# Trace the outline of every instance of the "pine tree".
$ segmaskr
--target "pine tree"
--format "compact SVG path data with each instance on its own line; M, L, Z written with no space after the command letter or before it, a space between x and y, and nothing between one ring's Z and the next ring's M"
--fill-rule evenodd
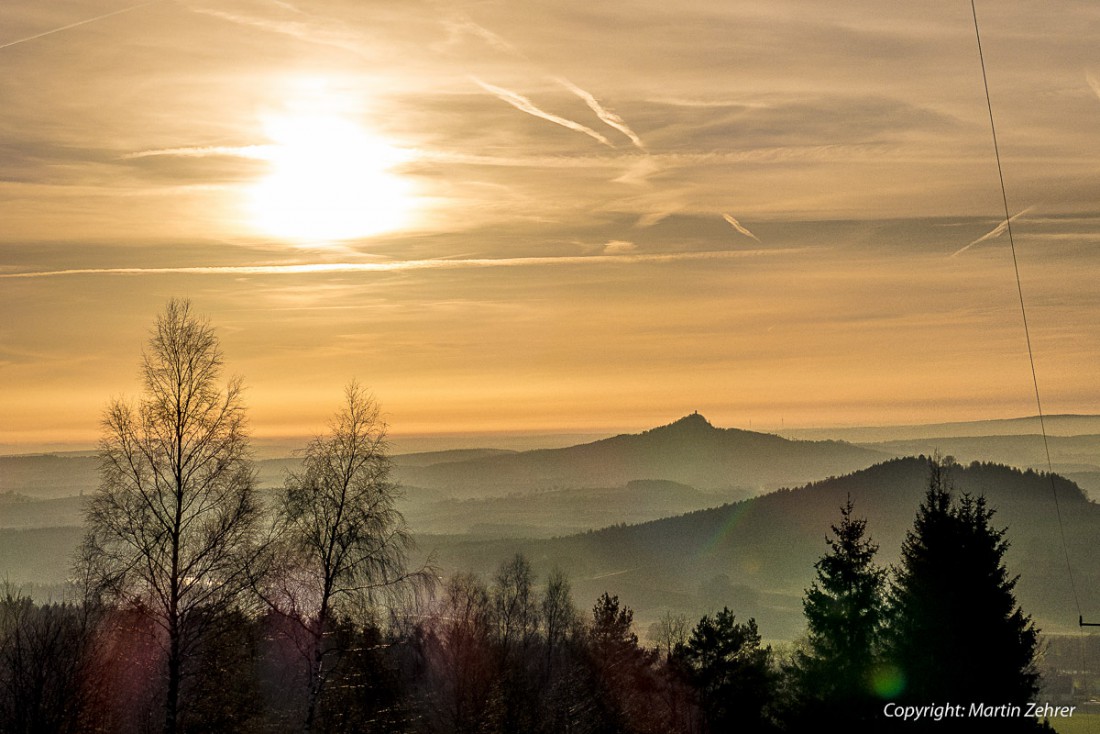
M595 603L588 633L587 648L592 679L588 685L596 696L590 721L590 731L644 733L666 731L661 720L662 714L654 704L658 688L655 672L657 653L645 649L638 644L638 638L633 629L633 610L620 604L618 597L605 592Z
M802 601L808 629L805 644L794 656L793 681L802 714L817 717L841 710L849 723L870 720L878 707L873 703L872 680L881 642L884 618L885 571L875 565L874 558L878 548L866 534L866 520L853 517L853 505L850 497L842 508L840 524L830 526L834 537L825 539L830 550L815 564L818 576Z
M677 646L675 653L676 662L684 667L697 694L705 721L704 732L734 731L755 732L769 731L772 727L767 712L773 688L773 677L771 671L771 648L763 645L755 620L751 619L746 623L737 623L734 615L727 607L712 617L705 615L692 631L687 643Z
M1017 605L1013 591L1017 578L1009 576L1003 560L1008 547L1004 529L996 529L990 524L994 513L983 498L964 495L955 502L949 476L950 462L931 461L929 489L903 545L901 561L890 594L889 655L906 680L902 698L917 703L988 704L1024 704L1035 696L1038 679L1035 664L1039 630ZM997 730L1028 729L1034 722L1021 718L986 721ZM983 721L974 718L966 722L971 730L980 730Z

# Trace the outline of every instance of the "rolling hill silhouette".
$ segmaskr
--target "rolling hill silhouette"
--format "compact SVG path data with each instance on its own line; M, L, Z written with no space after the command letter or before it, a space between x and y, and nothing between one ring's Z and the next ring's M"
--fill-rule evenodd
M634 607L639 619L653 619L667 609L691 609L693 614L712 613L726 604L740 616L756 616L765 635L791 639L802 629L801 597L814 575L813 563L826 551L825 538L831 524L839 521L839 508L850 494L858 516L866 517L871 538L880 545L879 563L885 565L896 562L903 538L927 489L928 474L927 458L894 459L857 472L715 508L636 525L611 527L588 533L549 540L441 543L438 556L450 568L466 568L488 573L515 551L525 552L542 573L559 566L571 576L578 601L583 602L609 590ZM984 495L995 510L994 527L1007 527L1009 573L1021 575L1016 592L1025 612L1033 614L1047 630L1076 626L1077 614L1070 585L1048 476L998 465L976 463L952 470L956 491ZM1100 506L1091 503L1074 483L1054 476L1071 563L1085 615L1100 616ZM430 538L423 539L424 548L432 547Z
M737 488L767 489L855 471L887 458L887 454L837 441L795 441L764 433L715 427L696 412L672 423L637 434L627 434L566 448L528 451L422 466L398 466L397 477L405 485L447 489L461 496L485 496L552 488L603 487L623 486L631 480L667 480L706 490Z
M643 622L671 609L702 615L727 605L741 616L756 616L768 637L792 638L802 629L801 595L813 577L813 564L825 550L824 539L849 493L880 549L880 563L893 563L927 484L927 460L915 458L885 459L880 453L836 441L791 441L773 435L715 427L696 413L666 426L562 449L519 452L482 451L417 455L396 464L403 483L437 489L435 493L409 489L421 504L409 517L436 518L431 530L463 534L457 520L496 524L481 536L498 538L511 527L556 521L562 526L643 520L645 512L684 512L684 503L707 502L707 492L749 487L797 486L730 504L630 526L619 525L568 537L475 541L468 535L428 535L414 525L426 553L435 550L443 570L468 569L490 574L517 550L527 553L542 574L558 565L572 577L577 602L583 607L605 590L619 594ZM71 496L96 482L94 457L1 457L4 523L0 531L0 574L19 582L56 583L67 574L72 552L80 538L79 498ZM997 465L976 463L954 469L957 489L985 495L996 512L995 526L1007 528L1009 572L1020 575L1019 600L1044 628L1065 628L1077 622L1048 476ZM1055 477L1070 559L1085 617L1100 619L1100 506L1090 503L1075 484ZM273 460L261 467L276 487L289 460ZM482 497L449 504L447 498ZM549 489L536 497L524 493Z

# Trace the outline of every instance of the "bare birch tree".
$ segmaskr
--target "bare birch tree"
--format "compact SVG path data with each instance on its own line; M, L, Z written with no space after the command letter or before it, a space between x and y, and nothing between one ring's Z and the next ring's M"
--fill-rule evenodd
M306 642L300 646L308 661L308 693L304 725L306 733L313 728L323 691L340 651L330 644L332 627L340 615L378 604L428 578L423 571L408 571L408 555L413 545L403 517L395 504L400 492L392 479L386 432L378 403L354 381L345 390L345 403L331 422L329 432L314 439L306 448L301 470L289 475L278 511L274 563L262 585L262 593L272 606L298 622Z
M218 339L208 321L193 314L188 300L171 300L156 320L143 360L144 393L136 404L115 399L105 412L100 450L101 483L86 509L86 531L79 572L104 595L145 610L165 633L166 661L165 733L174 734L179 728L180 685L189 648L194 645L211 611L226 609L247 586L247 567L260 514L254 496L254 470L249 457L245 415L239 378L220 386L223 358Z

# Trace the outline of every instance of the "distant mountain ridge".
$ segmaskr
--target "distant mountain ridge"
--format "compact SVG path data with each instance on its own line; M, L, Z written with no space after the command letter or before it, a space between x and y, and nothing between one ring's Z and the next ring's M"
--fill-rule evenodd
M790 438L809 439L832 438L858 444L937 438L941 437L972 438L988 436L1017 436L1041 433L1038 415L1014 418L923 424L786 429L781 432ZM1043 416L1047 434L1051 436L1075 436L1093 434L1100 434L1100 414L1055 414Z
M824 540L848 496L854 500L856 515L868 519L868 532L881 549L877 561L884 567L897 561L902 540L912 524L928 483L928 459L910 457L892 460L843 476L777 491L731 504L631 526L618 526L551 540L506 540L451 545L438 550L449 566L487 573L516 550L526 553L542 573L557 566L569 573L578 599L594 598L604 591L619 595L645 619L654 619L666 609L691 609L695 614L710 613L726 605L740 615L757 617L764 635L792 639L802 631L801 597L814 575L813 563L827 550ZM1049 476L992 464L973 464L952 469L956 492L985 496L995 511L993 526L1007 529L1009 573L1020 575L1017 591L1025 612L1034 614L1048 631L1076 626L1077 614L1062 547ZM1091 503L1074 483L1054 476L1077 592L1087 615L1100 616L1100 505Z
M1100 471L1100 435L1049 436L1045 442L1040 434L1011 434L973 437L937 437L862 444L866 447L901 456L937 453L956 457L962 464L972 461L990 462L1023 468L1046 469L1048 449L1054 472L1064 475L1071 472Z
M565 448L528 451L418 467L398 466L398 479L406 485L448 489L462 495L496 495L536 489L622 486L633 480L668 480L706 490L737 488L764 489L803 483L817 478L851 472L887 458L889 454L837 441L794 441L774 435L731 428L717 428L696 412L669 424L636 434L626 434Z

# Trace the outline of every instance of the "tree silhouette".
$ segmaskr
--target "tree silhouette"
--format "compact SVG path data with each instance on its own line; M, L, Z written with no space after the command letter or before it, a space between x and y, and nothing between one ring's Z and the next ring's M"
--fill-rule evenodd
M468 571L451 576L443 586L438 608L424 636L425 658L430 662L426 667L430 674L427 713L431 731L448 731L463 734L487 730L489 695L497 678L499 658L492 651L495 623L489 590L481 579Z
M604 592L594 606L587 644L593 676L592 688L596 693L591 715L595 730L604 731L654 732L664 730L663 714L654 704L660 691L655 669L658 653L641 648L633 628L633 610L620 604L618 597Z
M178 728L178 705L184 660L210 618L209 609L226 610L247 586L246 568L254 550L255 533L260 512L254 497L253 467L249 458L241 382L233 378L224 389L219 384L223 363L219 342L209 322L193 314L188 300L171 300L157 320L143 358L144 394L135 406L119 399L110 404L103 419L104 435L100 445L101 482L86 511L87 530L81 554L79 575L106 596L132 603L149 614L166 635L166 687L164 731L174 734Z
M805 646L795 652L793 677L802 717L813 718L843 716L849 728L858 727L872 719L877 709L872 690L872 679L881 644L884 616L886 571L873 564L878 547L866 535L866 520L853 517L853 506L850 496L841 510L841 524L831 526L833 537L825 539L830 550L815 563L816 578L803 600L807 629Z
M518 552L510 561L501 564L493 579L491 595L498 643L505 658L525 655L538 629L539 621L538 605L534 587L534 574L529 561Z
M904 699L919 702L1023 704L1032 699L1037 690L1038 676L1035 665L1039 630L1017 605L1013 591L1016 581L1007 571L1003 559L1008 546L1004 530L991 527L993 512L982 497L963 496L954 501L950 479L951 461L931 460L928 491L902 547L901 563L890 591L889 656L905 678ZM984 721L999 731L1031 728L1035 720L1017 718ZM966 723L976 731L984 722L974 718Z
M571 586L565 573L556 567L549 575L540 606L540 616L545 635L546 659L546 675L552 675L556 653L560 652L567 640L576 630L580 622L580 617L572 599Z
M5 583L0 583L0 732L53 732L86 731L104 723L95 718L95 706L102 692L96 685L96 656L100 653L95 640L95 611L81 605L65 603L53 603L36 606L32 600Z
M706 732L743 731L752 732L767 731L772 728L766 712L771 696L773 678L770 668L771 648L761 646L761 640L755 620L751 619L746 623L737 623L734 615L727 607L712 617L705 615L692 631L687 643L677 646L675 657L686 669L697 694L706 722Z
M260 584L262 595L271 605L299 623L308 669L308 690L303 731L311 731L332 665L341 650L328 643L335 620L357 608L370 608L426 576L420 571L409 572L406 561L413 544L402 515L395 505L400 491L390 478L391 463L387 450L385 423L381 420L379 404L354 381L345 389L345 403L336 415L327 434L314 439L306 449L302 469L288 477L278 510L272 566Z

